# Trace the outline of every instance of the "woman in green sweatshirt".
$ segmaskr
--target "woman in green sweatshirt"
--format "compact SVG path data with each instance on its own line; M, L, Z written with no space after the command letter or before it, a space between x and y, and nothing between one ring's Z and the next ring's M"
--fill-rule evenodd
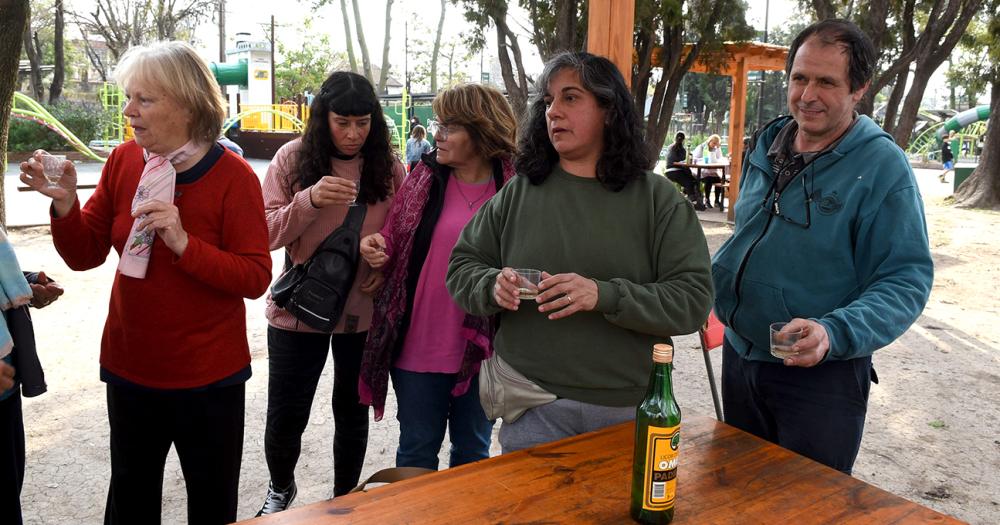
M706 240L692 206L667 179L649 172L650 159L644 145L641 121L621 74L608 59L585 53L562 53L548 62L538 84L544 88L532 103L522 131L516 163L518 174L498 195L485 204L465 228L451 256L446 287L461 307L473 315L499 315L499 327L493 344L504 366L520 373L555 400L531 407L515 420L506 416L499 434L504 453L585 432L634 418L635 408L645 393L652 344L697 330L709 313L713 293ZM511 268L532 268L544 271L536 301L518 300L517 277Z

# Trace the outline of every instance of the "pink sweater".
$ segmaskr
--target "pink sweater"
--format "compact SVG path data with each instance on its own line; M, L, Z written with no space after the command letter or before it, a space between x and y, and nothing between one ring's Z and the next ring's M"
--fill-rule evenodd
M329 206L316 209L311 203L308 189L289 193L289 181L298 178L296 156L301 147L301 139L296 139L281 147L271 162L263 186L264 203L271 250L286 248L294 264L302 263L309 258L328 235L343 223L348 211L348 206ZM369 329L372 313L372 297L360 291L360 285L371 275L372 269L361 259L355 281L345 306L343 315L333 333L365 332ZM276 306L268 294L266 312L269 324L277 328L301 332L316 332L282 309ZM361 230L362 237L380 231L392 202L392 196L369 207ZM362 161L361 156L350 160L331 159L333 176L356 179L361 169ZM393 166L394 190L399 187L405 174L402 164L398 162Z
M453 177L449 177L440 216L434 230L429 248L417 283L409 328L406 334L400 357L396 361L395 366L404 370L416 372L458 373L465 354L467 339L462 333L463 322L466 315L448 293L445 282L450 255L463 229L482 205L496 193L495 183L492 178L481 184L464 183ZM472 206L468 205L468 198L476 199Z

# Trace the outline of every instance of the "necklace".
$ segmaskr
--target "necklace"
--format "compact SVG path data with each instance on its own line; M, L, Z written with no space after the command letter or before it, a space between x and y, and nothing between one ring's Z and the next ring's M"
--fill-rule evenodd
M484 191L479 196L474 199L470 200L468 196L464 192L462 189L460 180L455 176L453 175L456 181L456 186L461 196L466 203L470 212L475 204L486 196L490 189L490 184L488 180L484 185Z

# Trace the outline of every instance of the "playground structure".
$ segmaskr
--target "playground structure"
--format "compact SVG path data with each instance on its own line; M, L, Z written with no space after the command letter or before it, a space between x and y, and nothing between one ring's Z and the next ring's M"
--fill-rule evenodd
M105 159L92 150L88 145L83 143L74 133L67 128L38 102L19 92L15 92L14 95L11 116L18 119L30 121L46 127L65 139L72 147L87 157L99 161L103 162Z
M934 125L926 129L912 141L907 149L908 156L912 159L937 159L940 153L945 135L951 131L955 131L959 141L952 145L956 160L963 152L968 152L970 157L976 157L977 144L981 137L985 134L990 114L989 105L983 105L961 112L948 120Z

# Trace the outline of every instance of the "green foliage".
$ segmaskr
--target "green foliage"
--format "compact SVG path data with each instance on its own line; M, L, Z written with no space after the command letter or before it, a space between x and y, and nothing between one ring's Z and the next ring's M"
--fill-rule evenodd
M991 82L1000 81L1000 13L1000 1L995 0L988 3L987 8L979 17L971 22L959 43L957 53L953 54L951 66L946 74L949 84L964 91L967 105L971 107L981 95L985 93Z
M107 123L108 117L99 104L93 103L61 101L51 106L46 106L47 110L84 143L100 138L101 131ZM59 135L45 126L35 122L18 119L14 119L10 121L8 151L32 151L39 149L58 151L70 149L69 144Z
M276 100L290 99L307 91L314 93L318 92L323 82L329 75L337 64L341 62L346 62L346 53L334 53L330 51L332 47L328 36L322 35L317 38L307 39L301 48L290 49L278 41L278 54L282 57L275 62L275 78ZM316 35L311 29L311 25L308 18L305 22L305 33Z

